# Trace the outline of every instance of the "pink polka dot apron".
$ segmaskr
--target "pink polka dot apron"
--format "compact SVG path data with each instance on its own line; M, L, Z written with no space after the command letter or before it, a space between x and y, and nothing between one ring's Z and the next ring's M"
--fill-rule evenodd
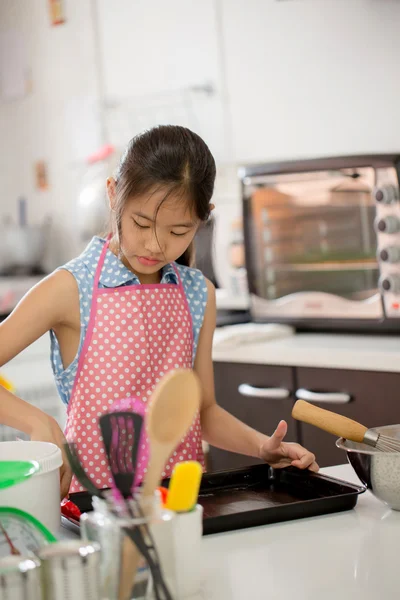
M98 423L99 416L110 410L111 405L127 398L136 398L140 406L138 412L146 413L147 403L156 385L168 371L178 368L192 368L193 334L191 314L178 270L174 266L179 285L166 283L144 285L138 284L113 288L99 288L99 281L109 243L109 238L105 244L96 269L89 325L79 361L77 372L68 407L68 414L65 434L68 441L76 443L80 459L87 473L98 488L112 487L112 480ZM190 429L165 466L163 477L168 477L176 463L186 460L199 460L204 467L200 419L198 414ZM148 439L143 431L135 481L137 485L142 481L147 469L148 457ZM74 476L70 488L70 493L85 491Z

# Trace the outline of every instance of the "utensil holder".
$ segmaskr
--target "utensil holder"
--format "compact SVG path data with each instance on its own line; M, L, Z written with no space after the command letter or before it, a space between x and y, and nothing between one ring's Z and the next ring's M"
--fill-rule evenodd
M93 512L83 514L80 519L81 527L81 535L83 539L93 542L99 542L101 549L101 600L117 600L120 596L122 578L127 576L129 582L129 565L124 564L124 556L129 555L129 545L134 543L125 533L124 528L140 527L146 524L150 526L153 524L158 526L161 531L172 520L173 516L167 512L161 514L158 510L154 510L149 518L127 518L116 515L112 509L110 503L95 496L93 500ZM131 594L132 600L154 600L152 576L147 561L142 557ZM166 578L166 584L171 587L171 592L175 587L175 583L170 577Z
M203 509L201 505L197 505L192 511L184 513L172 513L172 520L157 521L151 524L151 530L159 555L164 575L175 600L185 600L198 596L201 592L203 576L202 540L203 522ZM161 511L166 514L171 511Z

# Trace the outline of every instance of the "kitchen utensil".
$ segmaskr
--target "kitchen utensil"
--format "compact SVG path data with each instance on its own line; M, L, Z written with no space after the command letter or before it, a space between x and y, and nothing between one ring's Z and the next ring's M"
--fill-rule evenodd
M176 512L187 512L192 510L196 506L202 475L202 466L196 461L188 461L176 464L171 477L166 504L166 508Z
M143 419L141 415L131 412L118 412L108 413L100 417L99 422L104 444L113 478L116 486L124 498L132 496L137 459L140 442Z
M95 543L89 543L79 540L70 540L56 543L46 547L39 551L38 555L41 561L44 585L44 600L71 600L100 600L100 546Z
M6 600L6 599L19 600L42 600L42 589L40 573L41 563L36 557L18 556L8 556L0 560L0 598Z
M121 516L126 520L128 516L131 520L123 529L126 537L123 543L121 558L121 577L118 596L120 600L124 600L130 598L135 580L135 576L138 564L138 559L139 553L143 556L150 569L153 583L156 600L172 600L161 570L158 554L147 522L151 519L152 511L148 511L147 517L144 517L143 511L139 502L126 499L125 504L126 510L121 512L121 501L123 498L122 493L119 498L120 491L117 487L113 492L114 501L119 509ZM150 497L145 500L154 504L155 498ZM132 568L132 561L134 566L134 571ZM117 496L114 492L118 492Z
M394 510L400 511L400 454L396 452L385 453L377 452L366 445L341 438L336 443L337 447L346 451L348 461L352 466L360 480L368 487L375 496ZM400 425L393 425L374 428L374 432L398 439L400 444Z
M5 389L14 393L15 391L15 387L11 381L7 378L0 374L0 385L5 388Z
M9 441L0 443L0 457L5 461L21 461L26 462L35 461L39 466L39 470L31 475L25 477L24 481L6 488L0 488L0 506L11 506L21 509L34 516L54 534L58 533L60 526L60 482L59 469L62 464L62 456L61 451L55 444L35 441Z
M135 559L139 551L150 567L156 600L173 600L165 581L161 568L157 550L150 532L145 521L141 524L124 527L124 532L136 546L131 546L131 551L124 546L123 553L123 568L125 563L127 571L127 588L124 577L122 577L120 598L129 598L129 585L132 590L131 576L132 572L134 576L134 582L137 565L134 571L130 561L131 555L134 560L135 565Z
M86 473L81 463L80 462L76 445L73 443L64 443L64 449L69 463L74 474L80 483L91 495L96 496L103 498L105 493L94 485L89 477Z
M153 497L158 486L166 463L172 453L186 433L194 419L200 405L200 384L197 377L193 371L181 369L169 372L159 383L152 395L147 415L147 431L150 449L150 458L147 473L144 482L140 500L145 517L151 516L152 512L151 504L148 500ZM138 549L131 546L127 549L129 556L129 562L132 567L133 580L138 567L140 556Z
M204 535L213 534L274 523L338 512L354 508L360 495L367 488L323 475L290 467L285 469L274 470L266 463L238 469L203 474L198 502L204 509Z
M143 420L142 416L135 413L125 411L106 413L99 419L103 440L114 482L117 489L112 491L117 506L123 498L127 499L132 496L134 484L134 478ZM131 542L127 540L124 545L123 558L125 562L122 566L124 571L121 584L120 597L124 598L130 595L132 588L129 557L133 550L131 541L146 560L150 568L155 586L156 599L170 598L168 591L164 597L159 590L164 590L165 586L154 546L150 541L146 543L145 539L149 532L135 524L132 528L127 526L124 530ZM135 516L129 501L126 501L126 507L131 519Z
M20 483L39 471L39 464L35 461L0 461L0 489L4 489Z
M118 411L105 414L99 420L104 443L115 486L113 490L113 497L117 510L124 512L123 517L135 520L135 514L129 499L133 493L135 471L143 421L143 417L136 413L125 411ZM160 568L157 554L148 529L144 520L141 527L136 523L123 529L127 537L123 543L121 578L119 593L119 598L127 598L131 596L132 586L132 574L130 566L130 556L138 550L146 560L151 571L157 600L170 599ZM125 512L121 502L125 499ZM136 545L136 549L132 546L132 542Z
M150 449L150 458L148 468L143 487L142 497L152 496L159 485L162 473L169 458L192 424L200 406L200 398L201 390L199 380L193 371L184 369L169 372L161 381L154 391L149 407L147 418L147 427Z
M148 524L144 518L132 518L128 515L116 515L107 501L94 497L93 502L93 510L82 515L81 520L81 534L84 539L98 542L102 550L102 565L101 569L102 589L102 598L118 598L121 594L121 575L130 570L129 562L125 563L127 556L127 542L131 545L131 539L127 537L125 529L147 528ZM127 598L148 598L144 590L153 586L153 579L149 577L149 563L143 561L135 579L134 587L128 590ZM159 511L155 519L160 527L164 528L174 516L170 511ZM154 547L152 555L159 564L158 554ZM147 548L142 548L143 552L147 553ZM165 598L162 594L157 597ZM168 581L168 585L174 582ZM160 594L157 588L155 591Z
M375 429L369 429L355 421L341 415L313 405L303 400L298 400L295 404L292 411L292 417L298 420L315 426L331 434L345 438L355 442L367 444L379 451L392 453L393 452L400 452L400 440L380 433Z
M160 495L160 500L163 507L167 506L166 505L168 494L168 488L161 486L160 485L157 489Z
M56 542L56 538L43 524L30 514L24 511L11 507L0 507L0 557L7 556L11 554L16 554L27 555L31 553L35 553L45 544Z
M122 568L123 577L122 578L119 593L119 598L124 599L129 597L134 584L134 578L132 578L132 571L130 565L130 557L138 555L138 551L143 554L154 574L156 580L159 584L164 585L158 564L157 556L153 557L149 556L149 553L154 547L151 541L151 537L148 531L144 531L148 540L150 538L150 544L144 541L143 534L137 526L133 529L126 528L125 533L131 541L126 540L123 545ZM105 495L104 491L98 489L92 482L84 470L80 462L75 444L71 443L64 445L68 460L75 475L83 487L93 496L103 499ZM117 507L121 508L122 493L120 498L115 495L115 491L120 491L117 487L114 491L114 497ZM115 467L117 467L120 457L116 454L116 458ZM126 484L126 479L121 478L122 485ZM121 459L121 464L125 466L125 460ZM131 485L127 490L131 491ZM131 543L135 543L135 548ZM169 595L164 597L168 599ZM128 508L128 503L125 504Z
M354 508L360 494L366 491L366 486L357 485L320 474L315 474L308 471L290 467L276 470L265 463L244 468L203 474L198 501L204 508L204 535L252 527L291 520L338 512ZM75 501L82 510L90 510L91 497L83 492ZM365 446L366 451L378 456L385 456L400 459L398 453L384 454L374 452ZM168 480L164 480L163 485L168 486ZM98 498L92 499L97 502Z

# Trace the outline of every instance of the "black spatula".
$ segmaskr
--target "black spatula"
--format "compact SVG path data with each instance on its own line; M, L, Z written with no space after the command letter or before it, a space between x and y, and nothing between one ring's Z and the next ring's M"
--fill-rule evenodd
M116 486L125 499L132 496L141 434L143 422L143 417L135 413L126 411L108 413L100 417L99 422L105 448L113 478Z

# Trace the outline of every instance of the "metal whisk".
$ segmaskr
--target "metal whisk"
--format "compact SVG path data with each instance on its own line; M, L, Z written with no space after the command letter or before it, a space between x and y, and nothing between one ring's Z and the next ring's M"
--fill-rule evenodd
M298 400L295 404L292 411L292 415L295 419L312 425L332 434L352 441L369 445L379 451L386 452L400 452L400 440L380 434L368 428L353 420L325 409L320 408L309 403L303 400Z

